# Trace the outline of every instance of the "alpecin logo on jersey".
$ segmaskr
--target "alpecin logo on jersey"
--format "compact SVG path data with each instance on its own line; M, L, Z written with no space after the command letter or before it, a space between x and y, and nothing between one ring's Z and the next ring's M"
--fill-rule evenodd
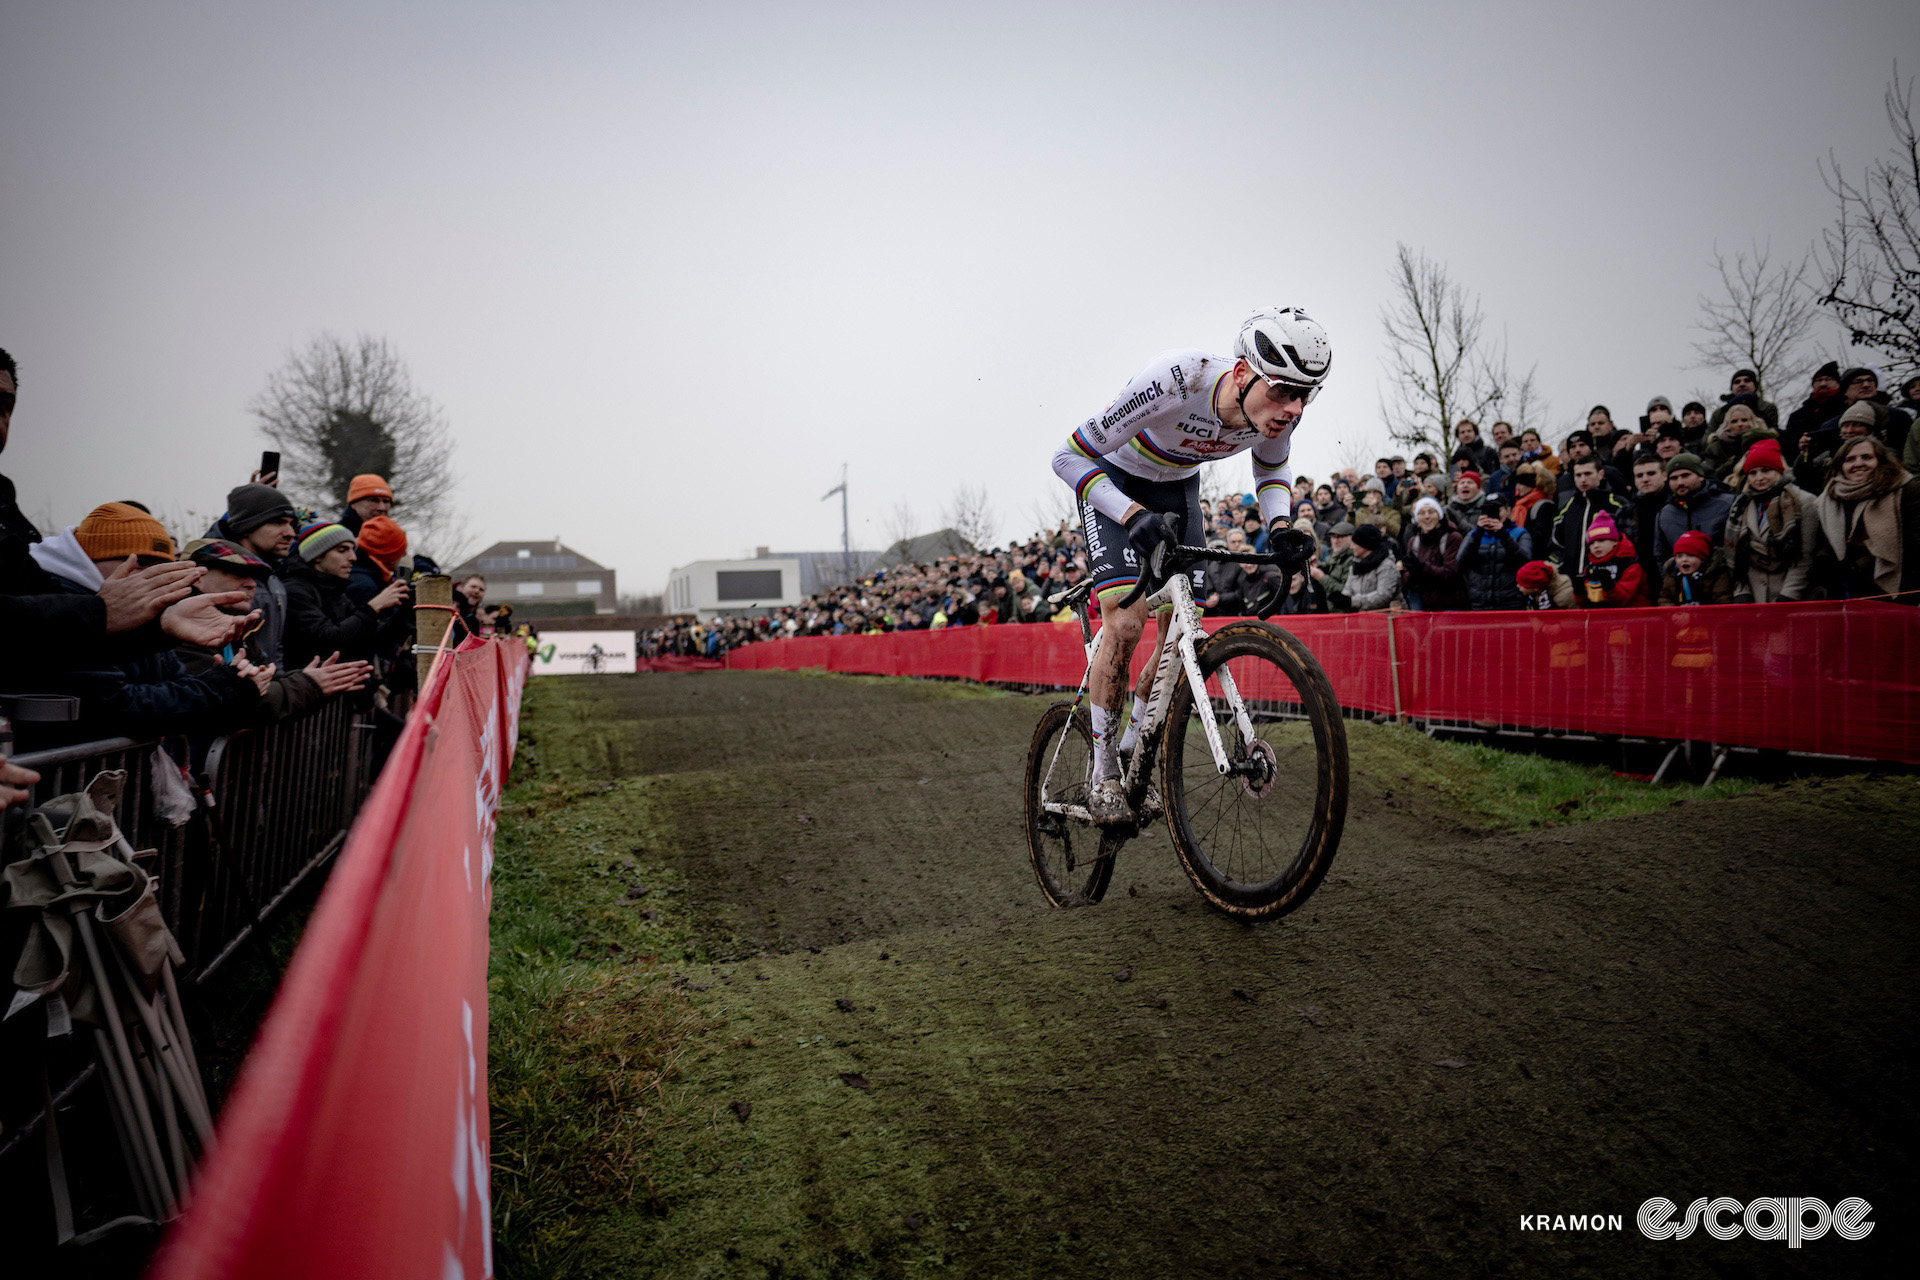
M1176 364L1171 367L1171 373L1180 397L1183 402L1188 398L1188 390L1186 378L1180 365Z
M1167 393L1159 381L1155 380L1149 386L1124 401L1112 406L1099 417L1100 424L1104 427L1110 428L1138 409L1157 400Z

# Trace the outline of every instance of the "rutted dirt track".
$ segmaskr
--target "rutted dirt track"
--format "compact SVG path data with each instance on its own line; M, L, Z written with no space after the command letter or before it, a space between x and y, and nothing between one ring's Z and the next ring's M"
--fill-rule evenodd
M612 1208L587 1249L586 1270L607 1275L1217 1276L1259 1274L1866 1274L1913 1252L1916 885L1920 789L1912 777L1806 782L1656 815L1497 836L1471 830L1377 746L1393 731L1354 726L1354 802L1333 874L1305 910L1276 924L1246 928L1207 911L1179 871L1163 829L1127 847L1106 903L1073 913L1047 910L1033 885L1020 832L1019 791L1027 737L1046 700L900 681L719 673L583 679L544 689L575 721L570 766L578 776L629 779L655 816L647 856L677 865L714 954L739 957L692 975L722 1032L677 1088L686 1121L661 1143L654 1207ZM1865 1196L1879 1225L1865 1242L1646 1241L1634 1227L1634 1210L1650 1197ZM1621 1214L1619 1233L1522 1232L1521 1214Z

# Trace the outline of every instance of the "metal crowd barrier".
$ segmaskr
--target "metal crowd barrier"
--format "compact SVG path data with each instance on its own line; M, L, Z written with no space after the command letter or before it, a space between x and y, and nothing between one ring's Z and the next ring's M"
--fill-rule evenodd
M102 770L125 770L128 775L116 819L146 870L153 875L162 912L188 960L181 977L204 983L338 851L373 782L374 726L370 711L337 697L311 715L286 723L228 734L213 741L187 786L193 797L193 814L183 826L166 822L156 804L160 748L175 765L189 758L185 739L109 739L20 754L13 761L42 775L33 789L35 803L81 789ZM42 1100L36 1095L0 1097L0 1161L25 1144L37 1149ZM50 1064L55 1105L65 1104L92 1075L92 1059L61 1040L59 1061Z
M176 765L188 759L184 739L110 739L17 755L15 762L42 774L33 791L36 803L78 789L101 770L124 769L128 775L117 820L155 878L163 914L189 960L185 972L203 981L315 871L341 847L352 818L373 783L373 724L367 711L337 697L311 715L290 722L232 733L214 740L190 782L195 810L186 825L172 826L157 812L155 769L162 749Z

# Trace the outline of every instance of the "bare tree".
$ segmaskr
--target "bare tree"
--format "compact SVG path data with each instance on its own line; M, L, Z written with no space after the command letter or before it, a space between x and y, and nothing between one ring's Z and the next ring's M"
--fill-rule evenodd
M1712 259L1721 281L1720 296L1699 295L1700 317L1693 326L1702 336L1692 344L1702 367L1726 370L1752 368L1762 389L1796 386L1813 366L1807 345L1818 316L1817 302L1808 280L1811 264L1808 257L1774 264L1769 246L1755 245L1749 250L1736 250L1731 259L1715 246Z
M1391 390L1383 394L1381 408L1391 439L1409 446L1430 448L1445 458L1453 424L1460 418L1479 419L1506 396L1507 360L1504 339L1497 348L1484 341L1485 320L1478 299L1452 278L1445 266L1400 243L1392 275L1393 297L1380 314L1388 345L1386 360Z
M882 519L882 528L890 549L911 542L921 531L919 518L907 503L898 503Z
M998 524L997 514L991 504L986 487L982 485L962 485L956 489L945 513L946 524L962 538L977 549L987 548L992 544Z
M453 445L442 409L415 387L407 366L388 340L363 334L350 341L325 332L288 357L248 407L262 431L283 453L281 485L294 499L327 513L343 507L352 476L370 472L385 477L396 493L394 518L408 529L415 550L432 550L450 565L468 539L464 518L449 498L455 480L450 463Z
M1823 281L1819 303L1833 311L1848 332L1850 344L1870 348L1886 356L1897 372L1920 368L1920 132L1913 117L1913 80L1901 83L1896 62L1893 78L1885 94L1885 109L1896 140L1891 153L1869 164L1858 180L1848 178L1830 156L1821 173L1840 206L1834 226L1824 233Z

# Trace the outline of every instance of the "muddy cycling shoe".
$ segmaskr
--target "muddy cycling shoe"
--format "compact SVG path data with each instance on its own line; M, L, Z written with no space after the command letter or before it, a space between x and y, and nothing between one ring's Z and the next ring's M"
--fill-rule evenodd
M1092 822L1097 825L1112 825L1132 822L1135 816L1132 808L1127 802L1123 786L1118 777L1097 782L1089 793L1087 806Z
M1163 800L1157 788L1149 784L1146 789L1136 816L1143 822L1161 815L1165 808Z

